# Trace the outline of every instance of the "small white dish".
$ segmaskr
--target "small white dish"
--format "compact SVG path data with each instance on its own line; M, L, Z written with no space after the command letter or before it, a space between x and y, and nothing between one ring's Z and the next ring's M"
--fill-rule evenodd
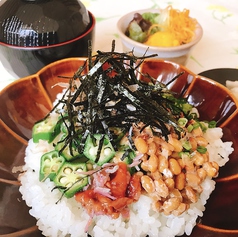
M198 22L197 24L193 40L189 43L177 46L169 47L154 47L146 45L142 43L137 42L131 39L125 35L126 30L129 24L133 18L135 13L139 13L141 14L147 12L160 12L160 9L144 9L142 10L138 10L128 13L123 16L118 20L117 25L118 33L122 43L122 47L124 52L134 51L133 52L135 56L141 56L148 55L157 54L157 58L174 62L183 65L185 65L193 47L201 40L203 34L203 30L200 24Z

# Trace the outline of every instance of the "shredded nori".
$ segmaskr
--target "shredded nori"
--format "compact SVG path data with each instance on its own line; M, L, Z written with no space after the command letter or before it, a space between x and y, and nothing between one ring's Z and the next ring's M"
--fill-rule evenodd
M156 131L160 131L161 135L166 139L170 133L171 126L178 134L183 131L176 122L181 115L182 111L169 97L174 98L174 94L162 83L157 81L148 74L142 74L146 78L151 82L149 83L138 80L138 75L141 74L139 67L146 58L156 56L152 55L145 57L138 57L134 56L133 51L128 53L120 53L116 52L114 43L110 52L97 51L96 55L93 56L89 46L89 56L84 65L79 68L69 82L69 88L63 97L53 109L61 105L64 112L63 119L67 125L68 134L64 141L65 147L69 144L76 144L79 153L83 151L85 142L88 135L92 135L98 133L107 135L114 146L114 135L110 129L112 127L116 127L128 133L133 124L141 123L145 124L144 128L149 126ZM88 73L84 74L86 68ZM79 142L79 132L81 137ZM129 135L129 140L132 141ZM174 78L177 79L179 75Z

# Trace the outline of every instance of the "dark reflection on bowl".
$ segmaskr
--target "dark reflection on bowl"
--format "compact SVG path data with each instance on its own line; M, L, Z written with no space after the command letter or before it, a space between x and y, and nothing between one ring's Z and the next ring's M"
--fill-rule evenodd
M233 143L234 151L230 156L230 159L228 163L226 164L225 168L221 169L220 172L219 178L229 177L231 175L237 175L238 171L238 149L236 149L238 146L238 128L237 124L238 120L238 113L234 113L230 118L228 118L226 122L222 125L223 129L223 140L225 141L229 141L230 139ZM236 192L238 192L238 183L236 183L237 185ZM238 176L237 179L238 181Z
M215 89L219 86L212 81L210 81L203 79L198 79L194 81L193 86L189 89L187 97L189 102L198 108L201 114L201 119L210 121L213 120L217 121L218 125L220 125L229 118L229 117L237 108L236 104L233 99L229 96L225 90L219 90Z
M238 102L228 89L220 84L208 79L197 76L184 67L173 63L153 59L145 61L141 66L139 70L143 73L148 73L164 83L170 82L173 77L183 72L182 77L168 85L172 90L185 97L194 105L198 108L202 119L213 120L218 121L218 125L223 128L224 135L223 140L233 142L234 151L225 167L221 168L217 181L216 188L208 201L204 215L199 221L198 225L194 229L191 235L193 237L229 237L238 236L238 229L237 225L238 213L238 130L237 122L238 120ZM0 182L2 196L8 194L5 187L7 182L16 182L17 174L12 174L11 171L14 166L22 165L24 161L24 150L27 144L27 140L31 137L31 129L35 121L40 119L52 108L52 103L61 89L57 84L58 82L63 83L68 82L67 77L73 76L74 72L85 62L85 58L69 58L51 64L45 67L37 73L31 76L16 81L1 91L0 96L0 132L5 135L0 137L0 165L1 169ZM15 236L21 236L18 231L23 231L32 224L32 217L29 215L23 216L24 211L20 217L27 221L18 226L9 220L10 225L4 225L4 234L11 233ZM21 202L17 202L18 196L13 197L8 203L5 203L2 208L0 214L7 212L10 219L11 213L20 212L21 208L26 208ZM32 229L30 236L35 236L40 233ZM10 189L19 194L15 186ZM11 209L14 204L14 211Z
M40 231L35 228L35 219L29 215L29 208L26 206L25 201L22 200L21 195L19 191L19 185L16 183L7 183L1 180L0 185L0 192L1 208L0 215L0 236L9 233L16 233L22 229L22 234L15 236L42 236Z
M224 85L226 85L226 82L227 80L234 81L238 80L238 69L234 68L214 68L216 69L212 69L204 71L198 74L205 77L210 78Z
M233 180L229 180L229 185L227 185L227 181L219 182L218 181L215 189L211 196L211 200L208 200L206 207L209 211L210 212L205 212L201 223L207 225L214 227L218 227L224 229L236 230L237 228L238 212L238 207L237 203L238 197L238 191L237 193L238 188L237 179L231 179ZM236 190L236 192L233 191Z
M19 174L13 173L12 172L12 168L16 166L20 166L24 164L24 160L21 158L23 158L25 153L25 149L27 144L26 140L23 139L15 133L11 131L7 125L3 123L2 118L3 120L2 114L3 116L2 112L1 112L0 129L0 155L0 179L16 180L18 175ZM1 111L5 110L1 107ZM3 102L1 97L0 101Z

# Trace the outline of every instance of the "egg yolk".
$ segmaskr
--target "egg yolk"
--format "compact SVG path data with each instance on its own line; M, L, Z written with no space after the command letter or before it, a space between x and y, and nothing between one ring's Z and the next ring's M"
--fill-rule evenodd
M175 39L172 33L164 31L159 31L150 36L146 42L144 43L150 46L166 47L177 46L179 45L179 41Z

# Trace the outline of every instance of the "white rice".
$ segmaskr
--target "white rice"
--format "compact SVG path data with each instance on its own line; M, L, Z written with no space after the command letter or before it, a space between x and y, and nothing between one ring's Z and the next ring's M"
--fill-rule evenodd
M37 219L37 224L39 228L45 236L60 237L70 236L74 237L87 236L84 230L89 218L88 214L82 208L80 203L76 202L74 198L68 199L62 198L60 202L56 203L61 197L61 192L57 190L52 191L55 184L48 179L44 182L39 182L40 157L47 151L53 150L53 147L46 142L41 141L39 144L35 144L30 140L26 151L24 171L26 172L20 178L22 185L20 188L23 198L31 209L29 213ZM194 226L195 226L197 217L202 217L206 202L215 187L215 181L207 177L202 184L203 190L197 203L191 204L190 209L185 212L181 215L177 217L172 215L166 216L163 214L152 210L152 199L142 194L139 201L130 205L130 219L126 223L121 216L117 219L112 219L107 216L96 216L93 220L93 224L91 225L90 234L95 237L121 237L127 236L136 237L149 235L151 237L172 237L184 234L190 235ZM211 159L217 162L219 166L223 166L229 160L229 156L233 150L231 142L222 142L222 128L208 129L205 136L209 143L208 148Z

